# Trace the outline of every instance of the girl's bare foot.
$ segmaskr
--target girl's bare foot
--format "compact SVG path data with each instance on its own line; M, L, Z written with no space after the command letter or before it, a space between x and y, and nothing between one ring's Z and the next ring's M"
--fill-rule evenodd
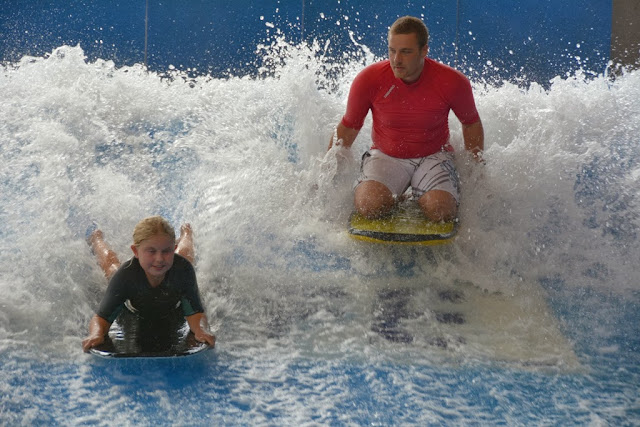
M193 238L193 231L189 223L186 223L181 226L180 231L180 236L177 243L177 247L176 252L187 259L187 260L193 264L195 263L195 254Z
M91 233L87 239L87 243L93 248L97 243L97 242L101 242L104 241L103 231L97 229Z

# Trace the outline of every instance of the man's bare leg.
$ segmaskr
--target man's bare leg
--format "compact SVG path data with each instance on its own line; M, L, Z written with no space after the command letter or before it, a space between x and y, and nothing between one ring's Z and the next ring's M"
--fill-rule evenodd
M191 227L189 223L181 225L180 233L181 232L176 250L176 254L177 253L185 258L193 265L195 265L195 254L193 238L193 232Z
M418 202L425 216L431 221L436 222L454 220L457 214L457 204L455 198L449 192L441 190L431 190L421 196Z
M103 271L108 280L111 278L119 268L121 264L116 254L104 240L103 232L100 230L95 230L88 239L88 242L92 249L98 261L98 263Z
M389 213L396 203L390 190L383 184L377 181L362 181L355 189L354 201L356 209L359 213L367 218L372 219L381 217Z

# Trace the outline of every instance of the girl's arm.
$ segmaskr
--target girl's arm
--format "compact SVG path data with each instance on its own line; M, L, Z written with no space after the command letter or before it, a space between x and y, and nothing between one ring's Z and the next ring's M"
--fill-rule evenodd
M215 345L215 336L208 332L208 322L205 314L200 312L186 317L186 319L189 325L190 329L194 334L197 341L201 342L205 342L212 347L216 346Z
M108 332L110 327L111 323L96 314L91 320L89 326L89 336L82 341L82 346L84 351L87 352L92 348L103 343Z

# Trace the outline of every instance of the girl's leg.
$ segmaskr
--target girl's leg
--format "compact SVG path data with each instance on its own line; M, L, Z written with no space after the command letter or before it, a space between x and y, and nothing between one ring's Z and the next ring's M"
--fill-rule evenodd
M178 244L175 252L187 259L191 264L195 265L195 254L193 238L193 232L190 224L183 224L180 230L181 234L178 240Z
M98 261L98 262L108 280L111 278L119 268L121 264L116 254L104 240L103 234L101 230L97 230L92 233L88 239L88 242L92 249Z

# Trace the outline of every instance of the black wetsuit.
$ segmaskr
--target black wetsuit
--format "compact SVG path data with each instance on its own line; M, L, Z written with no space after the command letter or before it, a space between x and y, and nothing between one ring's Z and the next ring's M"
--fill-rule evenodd
M147 319L152 321L174 316L180 306L182 316L189 316L204 311L200 298L194 269L190 262L180 255L175 254L173 264L166 274L164 279L158 287L151 287L144 271L135 257L123 264L111 279L104 297L97 311L97 315L112 323L125 307L127 301L127 307L141 319Z

